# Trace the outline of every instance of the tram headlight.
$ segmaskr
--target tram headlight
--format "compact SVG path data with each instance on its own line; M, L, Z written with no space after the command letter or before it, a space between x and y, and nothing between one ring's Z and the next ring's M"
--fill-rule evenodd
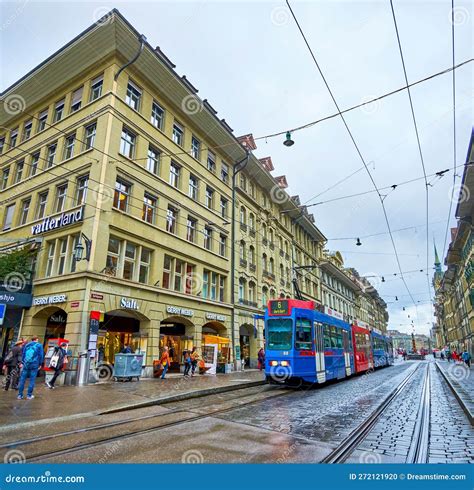
M274 367L277 366L278 366L278 361L270 361L270 366Z
M280 365L284 367L288 367L290 365L288 361L282 361L281 360Z

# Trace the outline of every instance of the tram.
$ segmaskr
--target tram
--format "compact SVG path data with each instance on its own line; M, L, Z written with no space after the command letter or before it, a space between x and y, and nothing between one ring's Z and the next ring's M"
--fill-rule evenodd
M392 351L390 338L377 331L354 325L327 315L317 310L315 302L295 299L269 300L264 316L266 344L265 372L267 381L278 384L299 385L303 383L324 383L329 380L346 378L354 374L393 364L393 357L387 354Z

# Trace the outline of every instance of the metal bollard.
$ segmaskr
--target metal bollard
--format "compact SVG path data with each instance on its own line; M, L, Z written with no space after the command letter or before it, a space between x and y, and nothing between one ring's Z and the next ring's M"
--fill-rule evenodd
M78 355L77 371L76 380L76 385L79 386L87 385L89 381L90 360L89 351L81 351Z

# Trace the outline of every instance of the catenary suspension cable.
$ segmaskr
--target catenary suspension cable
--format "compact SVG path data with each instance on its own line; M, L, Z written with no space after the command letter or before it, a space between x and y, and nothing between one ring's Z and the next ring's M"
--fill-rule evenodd
M324 75L309 44L303 31L294 13L288 0L285 0L288 6L294 20L304 41L321 76L332 99L348 133L355 148L374 187L377 191L387 226L390 236L396 259L401 276L408 293L411 295L411 293L407 283L403 276L401 265L393 236L391 232L391 227L385 207L383 199L364 158L344 117ZM414 298L411 296L413 304L416 305Z

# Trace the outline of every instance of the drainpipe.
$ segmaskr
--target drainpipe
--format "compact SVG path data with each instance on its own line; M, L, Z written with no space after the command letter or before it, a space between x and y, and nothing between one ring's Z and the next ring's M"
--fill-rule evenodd
M116 74L115 73L114 80L116 81L121 73L123 71L137 60L143 51L146 40L146 38L142 33L139 38L140 46L138 51L132 59L130 60L120 68Z
M231 235L231 301L232 305L231 318L231 335L233 350L234 369L237 370L237 363L235 357L235 243L236 239L235 222L236 185L236 175L246 167L248 163L251 151L247 150L246 157L240 161L234 164L232 175L232 202Z

